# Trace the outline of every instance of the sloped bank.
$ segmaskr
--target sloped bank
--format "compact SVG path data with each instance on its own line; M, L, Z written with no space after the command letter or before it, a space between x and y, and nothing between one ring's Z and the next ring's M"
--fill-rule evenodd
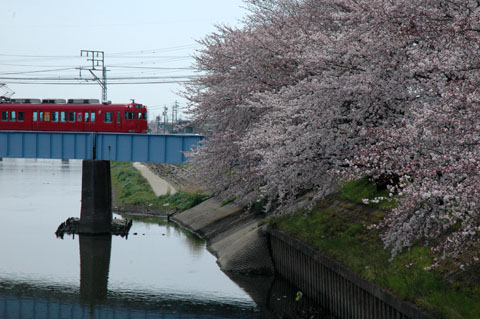
M403 319L410 318L426 319L431 317L421 311L413 304L401 301L388 292L367 281L337 261L322 254L298 240L276 229L263 225L258 218L232 203L223 206L217 198L211 198L190 209L172 216L171 220L201 237L207 241L208 250L217 257L217 262L222 270L228 273L269 274L277 273L292 283L308 297L339 318L399 318Z
M268 238L262 229L261 224L261 220L252 213L245 212L242 208L232 203L222 205L221 201L216 198L211 198L183 212L177 213L170 217L170 220L196 234L207 241L207 249L217 257L217 262L222 270L229 272L233 272L253 274L273 274L274 270L269 251Z
M337 261L321 254L315 249L290 236L273 229L268 229L257 215L245 211L240 207L232 203L224 205L217 198L211 198L195 206L170 216L170 220L207 240L207 249L217 257L217 262L222 270L231 276L238 274L272 274L276 272L296 286L307 296L340 318L430 318L418 310L414 305L400 301L392 295L360 277ZM256 287L261 280L256 279L256 284L248 288ZM305 204L299 202L297 211ZM267 304L260 297L260 304Z

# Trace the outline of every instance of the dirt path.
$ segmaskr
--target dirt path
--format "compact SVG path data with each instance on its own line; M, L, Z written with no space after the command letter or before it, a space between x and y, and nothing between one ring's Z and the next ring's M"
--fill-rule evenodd
M140 163L136 162L132 165L138 170L139 170L142 175L150 184L152 189L157 196L164 195L169 193L172 194L176 193L176 189L169 183L154 173L146 166Z

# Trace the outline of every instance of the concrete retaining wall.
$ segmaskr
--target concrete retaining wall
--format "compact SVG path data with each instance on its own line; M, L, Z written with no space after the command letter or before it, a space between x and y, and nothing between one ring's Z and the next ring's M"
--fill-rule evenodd
M432 319L427 315L421 312L415 305L397 300L394 296L357 275L338 262L320 254L315 250L277 230L268 229L273 262L276 272L295 285L305 294L339 318L382 319Z
M207 241L207 247L209 251L217 257L217 262L222 270L229 272L233 272L253 274L274 274L273 265L269 255L267 237L260 229L259 220L253 214L245 212L242 208L232 203L222 206L221 201L215 198L211 198L196 206L190 209L172 216L171 220L201 237Z
M175 214L171 220L195 233L206 240L208 249L217 257L217 262L222 270L232 273L265 274L277 273L294 285L306 296L338 318L371 319L432 319L427 315L420 311L415 305L398 300L394 296L357 275L341 264L323 255L299 241L294 239L279 231L260 226L259 221L254 215L244 212L241 207L231 204L223 206L218 199L212 198L182 213Z

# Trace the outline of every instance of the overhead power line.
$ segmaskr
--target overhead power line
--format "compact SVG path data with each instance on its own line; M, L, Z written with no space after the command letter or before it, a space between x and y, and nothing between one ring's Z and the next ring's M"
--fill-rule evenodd
M134 51L122 52L110 53L109 56L114 57L118 55L138 54L147 53L151 54L152 53L160 52L177 51L181 50L192 49L201 46L197 44L193 44L191 45L186 45L170 47L157 49L145 50Z
M78 68L70 67L68 68L62 68L43 70L24 71L22 72L8 72L0 73L0 75L12 75L25 74L38 73L57 72L59 71L74 70Z
M185 61L191 60L192 56L185 54L187 50L191 50L201 46L196 44L148 50L131 51L108 54L111 65L108 65L108 70L103 51L81 50L80 56L61 55L21 54L12 54L0 53L0 65L3 69L0 73L0 82L19 85L98 85L102 85L102 100L106 101L107 82L106 77L108 71L108 85L145 85L180 84L189 83L199 75L186 73L194 73L195 69L186 65ZM77 66L65 65L65 59L73 59L77 61L71 60ZM88 64L84 61L86 56Z
M155 67L137 66L123 66L111 65L108 67L113 68L117 68L136 69L144 69L163 70L194 70L194 68L186 67Z
M0 56L11 57L23 57L42 58L56 58L54 59L61 58L78 58L78 56L68 55L35 55L17 54L0 54Z
M80 82L76 83L72 82L48 82L30 81L32 82L26 81L9 81L8 84L13 84L26 85L24 84L33 85L88 85L97 85L96 83L88 82ZM193 81L189 80L178 80L176 81L153 81L131 82L108 82L109 85L135 85L156 84L176 84L189 83Z
M98 79L94 78L72 77L6 77L0 76L0 80L13 80L20 81L18 80L41 81L54 80L63 81L95 81ZM192 79L198 76L192 75L180 75L178 76L156 76L134 77L110 77L108 81L121 80L144 80L167 79Z

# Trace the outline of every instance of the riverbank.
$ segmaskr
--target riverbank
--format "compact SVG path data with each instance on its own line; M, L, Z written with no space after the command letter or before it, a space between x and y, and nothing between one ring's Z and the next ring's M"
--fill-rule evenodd
M173 195L177 192L176 188L163 178L160 177L155 173L147 166L143 164L138 162L134 162L133 165L149 183L152 189L156 196L160 196L169 194Z
M217 262L222 270L248 274L273 274L274 270L270 259L265 235L262 231L263 220L253 212L246 211L241 207L233 203L226 204L215 198L207 199L208 195L198 192L199 187L193 183L181 178L181 167L170 168L166 165L134 165L127 163L113 163L112 168L112 178L114 205L113 211L127 217L154 216L164 216L207 241L207 249L217 258ZM173 184L181 190L173 194L165 193L158 196L154 193L168 190L168 186ZM187 189L196 191L194 193L186 192ZM151 176L154 171L156 176ZM157 180L162 178L163 182ZM176 172L172 173L175 168Z
M442 268L430 269L435 257L427 246L420 243L392 259L388 250L385 250L379 236L380 231L372 229L368 226L380 222L387 210L392 208L392 203L382 203L366 205L362 202L362 198L373 198L379 195L374 185L361 181L346 186L339 194L333 195L310 210L299 210L294 214L268 220L270 227L276 228L297 239L345 266L365 280L386 290L401 300L412 302L437 318L480 318L480 291L474 277L479 275L474 268L464 271L454 268ZM207 240L209 250L215 255L222 270L229 272L262 273L270 273L274 271L272 262L269 258L268 243L262 228L265 221L251 212L247 212L233 203L223 204L217 199L212 198L187 210L172 216L172 220L178 224Z
M217 257L217 262L222 270L229 272L233 272L245 274L253 274L270 275L274 274L274 269L268 248L267 238L262 228L263 220L256 215L233 203L223 204L218 198L210 198L200 204L185 211L174 214L171 218L172 221L198 235L207 241L207 248L211 253Z
M131 217L150 216L161 216L165 217L177 212L185 210L201 202L206 199L209 195L199 192L188 192L181 188L177 192L175 187L167 180L162 177L155 174L147 167L143 165L137 165L140 170L134 167L132 163L120 162L112 162L111 166L112 186L112 209L114 213ZM150 179L151 183L146 177L142 175L141 170L143 170L146 176ZM175 192L167 191L175 188ZM154 188L159 195L155 194Z
M265 235L263 221L254 211L246 211L241 207L232 203L226 203L214 198L210 198L187 210L171 215L170 220L192 233L197 235L206 241L208 251L216 257L219 268L223 271L249 294L263 313L269 313L268 318L331 318L324 309L314 306L308 298L304 298L301 302L296 298L297 288L281 279L277 279L272 275L274 271L269 252L267 239ZM136 205L133 210L123 207L129 213L125 214L128 218L159 216L165 218L167 213L164 209L150 211L146 214L141 211L146 205ZM195 185L187 182L186 184L174 184L184 190L193 186L198 189ZM112 169L112 179L116 179L117 173L118 167ZM136 181L143 185L148 181L144 178L140 178ZM140 176L140 172L135 170L128 170L133 175ZM120 190L115 187L124 187L113 182L116 193ZM165 169L161 167L157 169L161 172ZM169 182L173 179L169 178Z
M381 230L370 227L380 222L395 202L366 204L361 201L365 198L372 199L379 196L374 183L367 183L364 179L347 185L340 192L329 197L310 210L301 210L289 215L273 218L269 221L271 226L302 242L328 257L339 262L367 281L389 292L399 299L413 303L436 318L480 318L480 293L478 264L461 270L453 263L447 263L439 267L432 267L437 257L425 242L414 243L411 248L400 253L392 259L389 249L385 249L380 237Z

